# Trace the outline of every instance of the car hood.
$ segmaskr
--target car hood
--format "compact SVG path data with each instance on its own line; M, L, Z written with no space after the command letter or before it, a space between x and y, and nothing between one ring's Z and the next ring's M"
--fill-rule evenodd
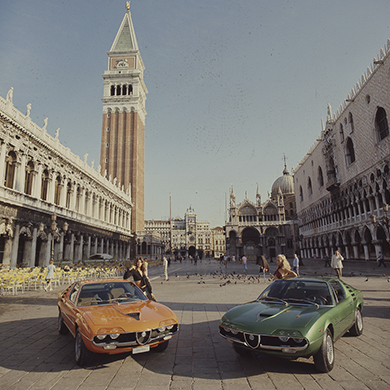
M245 332L254 333L259 333L272 334L276 329L295 330L302 330L305 334L305 329L310 328L314 322L318 320L329 308L319 307L312 305L290 305L286 306L281 303L250 302L236 307L227 312L221 320L227 325L231 324L231 327Z
M124 303L105 305L97 305L79 308L81 314L92 330L101 328L114 327L121 327L125 332L151 329L174 323L177 323L177 318L173 311L164 305L156 302L148 301L140 301L132 303Z

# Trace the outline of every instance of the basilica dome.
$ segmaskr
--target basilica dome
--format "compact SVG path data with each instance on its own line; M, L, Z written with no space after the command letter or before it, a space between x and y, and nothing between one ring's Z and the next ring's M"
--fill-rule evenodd
M279 196L279 188L280 188L283 195L287 195L294 194L294 181L293 176L291 176L286 166L285 167L283 171L283 176L279 177L274 183L272 186L271 195L272 198L277 196L278 194Z

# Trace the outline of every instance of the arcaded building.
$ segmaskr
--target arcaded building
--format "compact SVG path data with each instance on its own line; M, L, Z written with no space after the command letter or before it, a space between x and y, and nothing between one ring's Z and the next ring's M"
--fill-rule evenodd
M229 256L234 256L240 259L244 254L249 261L256 262L262 254L270 261L274 261L278 254L285 254L288 258L292 258L297 244L298 236L296 216L295 210L294 181L286 166L283 171L283 175L276 180L273 185L270 197L263 203L259 189L257 189L255 202L249 200L247 192L244 199L241 203L237 203L233 187L230 190L230 199L228 211L228 219L225 226L226 232L226 251Z
M362 75L338 110L334 114L329 104L327 112L327 118L319 137L297 167L294 176L295 192L299 227L301 252L305 258L330 256L337 248L346 259L357 260L375 260L381 251L386 259L390 259L389 240L388 205L390 201L390 142L388 120L390 109L390 40Z
M50 259L59 262L64 260L76 263L84 260L96 253L108 253L118 260L130 257L131 223L132 202L129 189L120 186L102 175L100 167L95 171L92 163L88 164L86 154L82 160L61 144L59 128L52 137L47 131L47 117L42 127L33 122L30 117L31 104L27 105L26 113L20 112L13 104L13 90L11 87L5 99L0 96L0 264L14 268L20 266L47 266Z

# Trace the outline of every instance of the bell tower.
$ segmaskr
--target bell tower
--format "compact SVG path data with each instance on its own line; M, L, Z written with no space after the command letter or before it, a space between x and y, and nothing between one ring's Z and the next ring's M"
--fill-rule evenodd
M103 75L103 114L100 161L101 170L110 181L115 183L126 191L130 191L133 203L131 227L132 232L144 231L144 135L146 111L145 105L147 90L143 80L144 66L139 50L130 13L130 2L126 2L126 12L108 55L108 68Z

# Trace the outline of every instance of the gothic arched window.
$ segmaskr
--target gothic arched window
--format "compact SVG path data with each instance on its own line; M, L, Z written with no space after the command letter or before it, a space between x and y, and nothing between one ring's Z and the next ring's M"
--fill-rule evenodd
M310 176L308 179L308 192L309 196L312 195L312 184Z
M350 129L350 132L353 132L354 131L354 127L353 116L351 112L349 112L348 117L348 121Z
M349 137L347 138L346 149L346 155L347 165L348 165L352 164L355 160L355 155L353 142L351 138Z
M344 132L342 123L340 123L340 132L339 130L340 134L340 141L343 142L344 140Z
M375 128L377 132L378 136L378 142L382 140L387 136L389 135L389 131L387 117L386 112L382 107L378 107L377 112L375 118Z
M319 165L318 170L318 179L319 187L322 187L324 185L323 172L321 167Z

